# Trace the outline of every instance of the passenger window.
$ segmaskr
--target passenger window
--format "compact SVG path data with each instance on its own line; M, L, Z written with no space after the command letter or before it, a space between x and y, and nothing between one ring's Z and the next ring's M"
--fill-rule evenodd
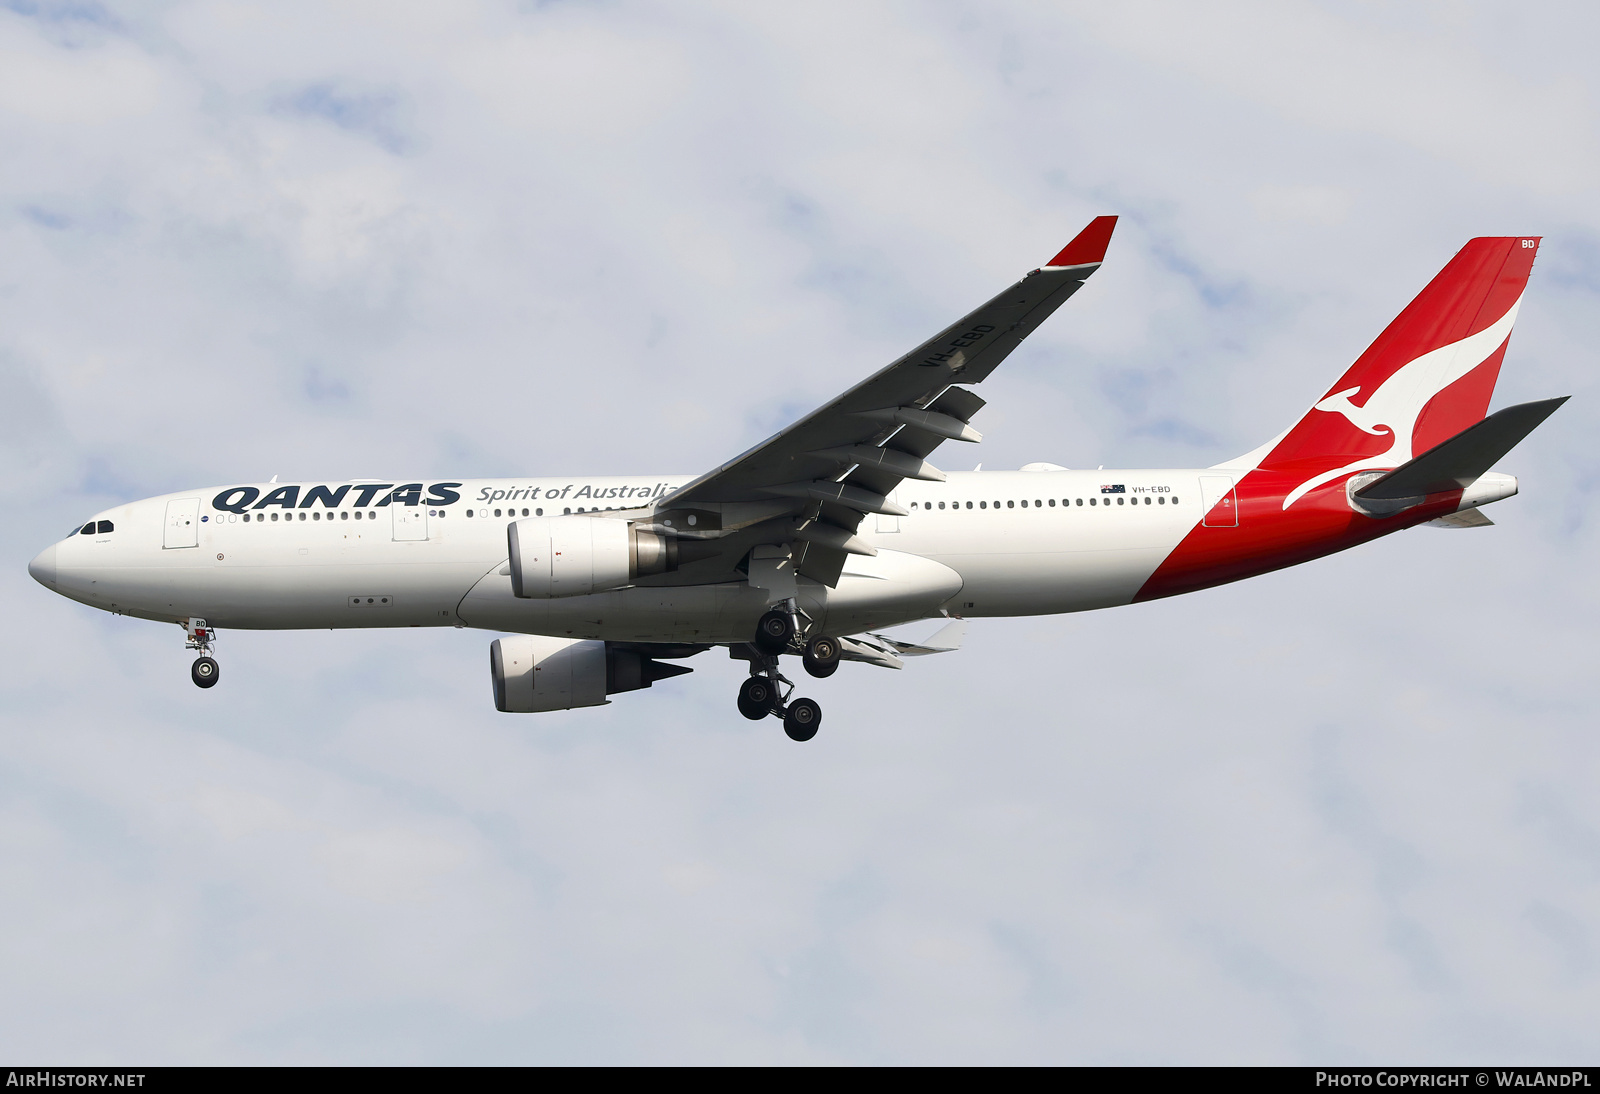
M1056 499L1051 498L1048 503L1050 507L1056 507Z
M563 511L564 515L571 515L572 511L571 507L564 507Z
M1143 504L1147 505L1151 504L1151 500L1150 496L1146 495L1143 500Z
M1042 506L1042 502L1036 498L1034 504L1036 508ZM1051 504L1054 504L1053 499Z
M1085 503L1081 497L1076 500L1076 505L1080 507Z
M1158 504L1165 504L1165 496L1158 496L1157 501Z
M535 511L535 516L543 516L543 509L538 507Z
M271 518L273 522L277 522L279 519L279 513L275 512L271 514Z
M1014 508L1015 506L1013 501L1008 500L1006 504L1008 508Z
M1097 504L1097 498L1091 497L1088 503L1091 507Z
M973 504L970 500L965 503L965 508L969 509L973 509Z
M987 501L980 501L978 504L980 509L987 509Z
M942 501L938 503L939 509L943 510L946 506L945 502Z
M1118 506L1125 504L1125 499L1120 496L1116 498Z
M348 511L340 512L340 520L349 520L349 515Z
M1175 495L1171 500L1172 505L1177 505L1179 500Z
M80 534L90 535L94 534L96 525L95 522L91 521L84 525L80 530Z
M102 520L98 522L97 531L100 534L107 534L114 531L114 524L110 521Z
M301 521L305 521L307 519L305 511L301 511L298 515L298 519Z
M529 516L529 511L526 507L521 510L521 514L524 518Z
M1028 503L1026 499L1021 500L1021 506L1024 508L1028 507Z
M502 511L499 509L494 509L494 516L498 518L502 516Z

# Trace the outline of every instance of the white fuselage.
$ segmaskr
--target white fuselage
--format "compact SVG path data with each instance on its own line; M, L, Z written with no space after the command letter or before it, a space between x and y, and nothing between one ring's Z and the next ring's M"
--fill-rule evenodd
M464 626L565 637L664 642L744 642L772 595L745 583L637 587L564 599L528 600L512 596L506 526L520 517L634 508L687 483L688 475L657 478L478 480L449 484L460 500L380 507L352 490L335 505L277 505L232 512L215 507L220 489L189 491L122 505L98 515L113 531L71 535L38 559L62 594L108 611L171 622L199 616L220 629ZM852 555L835 589L801 578L798 600L829 634L846 634L949 612L964 616L1037 615L1127 604L1202 516L1200 479L1218 472L1193 470L950 473L946 482L906 481L892 497L909 516L868 516L857 534L879 551L876 556ZM194 511L193 526L174 529L174 513ZM263 498L282 486L255 484Z

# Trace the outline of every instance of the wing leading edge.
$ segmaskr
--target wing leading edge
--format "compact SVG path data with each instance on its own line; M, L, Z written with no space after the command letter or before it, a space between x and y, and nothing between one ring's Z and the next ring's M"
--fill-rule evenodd
M854 535L866 513L904 513L887 497L906 477L941 481L944 475L925 460L945 440L978 441L982 436L968 423L986 401L960 385L982 382L1030 334L1082 285L1103 261L1117 217L1098 217L1045 265L839 397L732 460L659 500L652 517L677 532L685 525L670 514L706 512L693 562L649 584L693 584L727 579L754 544L792 544L800 574L835 585L848 553L874 553Z

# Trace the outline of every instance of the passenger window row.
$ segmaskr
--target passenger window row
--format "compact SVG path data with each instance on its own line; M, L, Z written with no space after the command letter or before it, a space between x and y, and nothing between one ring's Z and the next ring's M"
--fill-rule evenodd
M1003 501L948 502L950 509L988 509L992 504L993 509L1021 507L1025 509L1030 506L1029 500L1012 500ZM1116 505L1130 504L1136 506L1142 503L1147 506L1154 504L1179 504L1178 496L1157 495L1127 496L1115 495ZM1103 505L1109 507L1112 503L1112 496L1101 497L1077 498L1062 498L1059 503L1062 508ZM910 502L911 509L946 510L947 502ZM1057 507L1057 500L1053 498L1046 500L1034 499L1031 504L1035 508Z
M497 518L510 518L515 519L519 516L517 508L503 509L498 508L493 510L492 515ZM579 514L602 511L602 507L596 506L587 509L580 506L575 509L568 507L563 507L563 515L571 515L575 512ZM531 511L527 508L521 508L520 517L537 516L543 516L545 511L541 508L536 508ZM487 518L491 515L489 509L480 509L475 514L480 518ZM475 515L473 510L469 508L465 512L465 516L471 517ZM604 507L604 511L612 511L618 507Z
M291 522L297 519L302 522L308 520L308 511L302 510L295 512L247 512L239 516L246 523L254 522L279 521ZM337 519L347 521L351 519L360 520L375 520L381 515L375 510L337 511ZM315 521L327 520L332 523L336 518L336 511L309 510L309 519ZM428 516L444 517L447 511L442 509L428 509ZM219 513L216 519L220 523L225 517Z

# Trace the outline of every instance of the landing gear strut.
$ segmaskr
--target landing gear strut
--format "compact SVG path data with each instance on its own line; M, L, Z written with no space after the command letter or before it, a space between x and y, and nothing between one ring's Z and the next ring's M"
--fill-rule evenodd
M218 681L220 674L219 664L211 655L211 645L216 635L203 618L191 617L185 625L187 638L184 648L196 650L200 655L192 664L191 677L196 686L203 688L213 687Z
M750 676L740 687L737 707L744 717L756 721L773 714L782 718L786 734L795 741L806 741L815 737L821 721L821 705L808 698L791 698L796 686L779 671L779 654L801 652L806 671L816 677L826 677L837 669L841 650L837 639L819 637L804 642L804 634L812 623L791 599L765 613L759 621L751 645Z

